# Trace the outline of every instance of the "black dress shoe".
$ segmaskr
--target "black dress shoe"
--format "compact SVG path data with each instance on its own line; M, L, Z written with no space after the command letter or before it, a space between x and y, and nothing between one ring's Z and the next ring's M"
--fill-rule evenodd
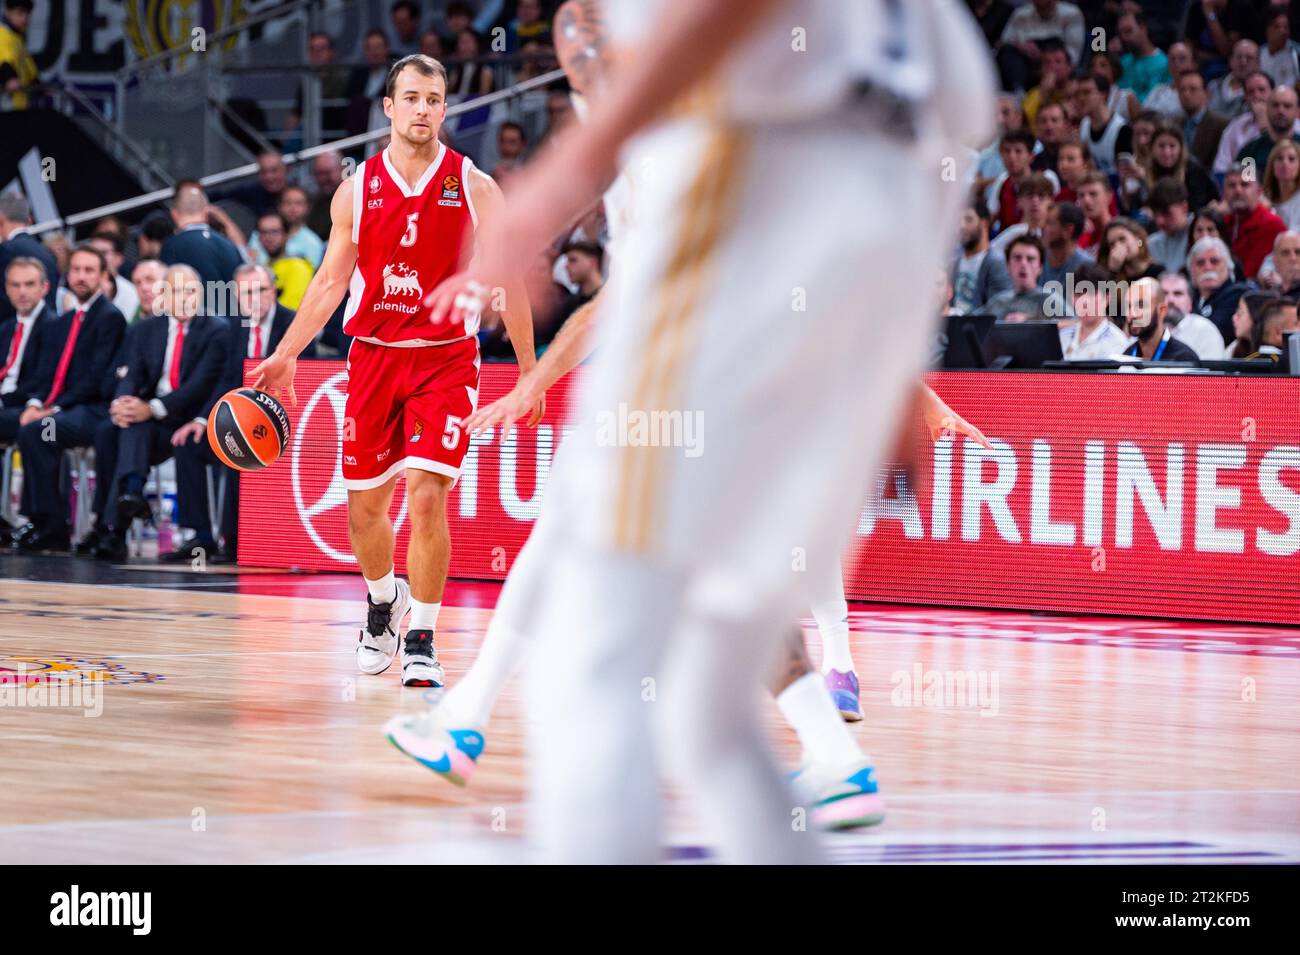
M236 550L228 548L221 548L209 559L209 563L219 565L235 565L238 563Z
M20 538L18 546L21 551L28 552L68 552L70 548L70 535L66 526L56 527L38 529Z
M110 532L102 535L98 541L93 551L93 557L97 560L107 561L115 563L125 563L128 559L128 549L124 537Z
M199 558L208 563L217 563L218 548L215 544L198 541L194 541L169 553L160 553L157 559L159 563L170 564L188 564Z
M134 519L139 518L151 523L153 516L152 510L140 494L128 493L118 498L117 505L117 527L124 528L129 528Z
M105 529L97 525L80 541L74 546L73 553L78 556L93 557L98 546L105 537Z

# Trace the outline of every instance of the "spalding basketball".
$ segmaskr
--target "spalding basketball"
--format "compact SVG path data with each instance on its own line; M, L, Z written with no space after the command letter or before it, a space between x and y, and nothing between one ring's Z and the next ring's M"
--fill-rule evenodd
M246 387L229 391L215 405L208 419L207 433L210 446L219 460L230 467L243 471L257 470L270 466L281 454L289 441L290 425L287 413L279 401L267 393Z

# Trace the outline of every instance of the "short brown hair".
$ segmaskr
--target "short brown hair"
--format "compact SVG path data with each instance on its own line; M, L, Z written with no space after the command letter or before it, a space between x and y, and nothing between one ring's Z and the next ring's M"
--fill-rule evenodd
M397 79L402 70L409 66L413 67L417 73L427 77L441 77L445 87L447 80L447 73L445 67L437 60L424 54L416 53L403 57L393 64L388 75L386 83L386 96L392 99Z
M1083 176L1077 188L1080 190L1087 185L1096 184L1103 186L1107 193L1113 193L1113 188L1107 175L1099 170L1092 170Z
M1041 238L1030 233L1024 233L1009 241L1005 250L1005 257L1009 264L1013 249L1020 245L1032 247L1038 252L1040 265L1046 265L1046 248Z
M85 254L93 256L97 260L100 272L106 272L109 270L107 260L100 250L92 246L87 242L83 242L74 246L70 251L68 259L70 264L72 257L78 254Z
M1027 174L1018 181L1016 188L1016 195L1021 196L1034 195L1053 199L1057 191L1053 186L1050 179L1042 173Z

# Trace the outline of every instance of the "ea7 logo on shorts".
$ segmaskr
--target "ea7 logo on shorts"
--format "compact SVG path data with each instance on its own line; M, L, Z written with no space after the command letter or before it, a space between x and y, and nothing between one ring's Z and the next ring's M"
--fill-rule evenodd
M461 183L458 177L453 175L449 175L444 178L442 185L443 190L441 199L437 205L459 207L463 205L461 201Z
M81 892L78 885L74 884L69 892L56 892L51 897L50 925L58 926L130 926L135 936L148 935L151 930L151 892Z
M376 457L376 462L382 463L391 453L391 448L379 453Z

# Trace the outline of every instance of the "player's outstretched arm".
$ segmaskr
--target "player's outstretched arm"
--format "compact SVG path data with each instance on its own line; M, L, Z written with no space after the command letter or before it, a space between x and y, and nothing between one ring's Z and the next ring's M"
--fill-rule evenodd
M964 435L988 450L993 450L992 445L978 428L964 419L954 411L926 384L920 382L917 397L923 419L933 442L949 434L959 434Z
M588 334L605 293L604 288L594 297L571 314L541 358L531 370L522 372L514 388L501 398L475 411L464 424L471 433L499 425L507 428L543 400L546 393L557 380L584 360L594 348L594 337Z
M357 260L357 247L352 238L354 177L347 177L338 187L331 202L331 229L322 263L310 282L294 319L274 353L254 369L255 381L254 387L278 397L284 392L291 403L296 404L293 382L297 357L316 337L340 303L347 288Z

